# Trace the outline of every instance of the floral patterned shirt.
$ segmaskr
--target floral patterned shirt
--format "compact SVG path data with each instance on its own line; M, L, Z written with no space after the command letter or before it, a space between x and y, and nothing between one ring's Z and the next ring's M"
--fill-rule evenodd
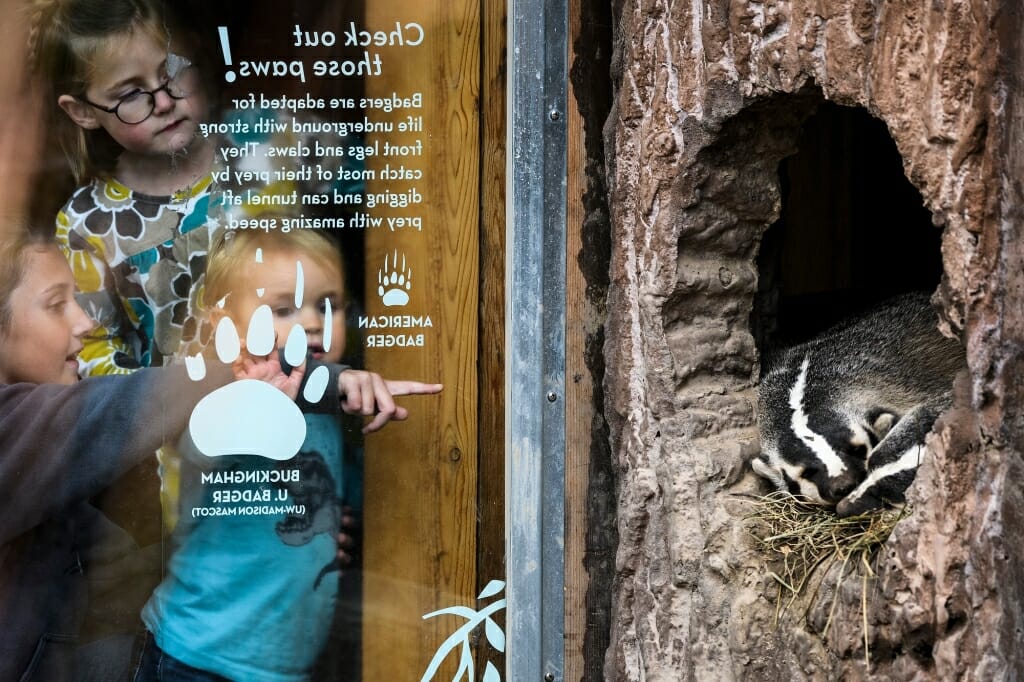
M57 216L57 239L75 275L79 302L99 326L84 340L84 348L79 357L82 375L129 373L140 366L161 365L187 343L205 341L206 331L200 329L196 286L204 277L208 248L221 222L217 217L220 202L213 190L212 176L206 176L188 190L169 196L153 196L137 193L112 178L100 178L78 189Z
M209 340L209 324L203 323L199 303L209 247L220 229L232 229L237 220L265 213L270 195L285 197L336 192L361 194L364 190L362 161L347 157L316 159L315 164L327 172L305 174L299 181L277 177L295 178L297 169L314 164L313 158L272 156L272 150L295 146L311 154L317 145L360 144L360 137L292 132L292 118L271 110L230 111L225 118L248 132L214 139L214 146L248 147L246 156L234 162L233 170L247 171L244 182L218 161L210 173L188 190L169 196L141 195L113 178L100 178L76 190L57 217L57 237L75 276L80 304L99 326L86 338L79 362L81 375L128 373L141 366L162 365L180 350L194 353ZM310 209L294 198L291 206L273 206L270 212L295 217ZM257 132L257 122L275 118L280 121L273 132Z

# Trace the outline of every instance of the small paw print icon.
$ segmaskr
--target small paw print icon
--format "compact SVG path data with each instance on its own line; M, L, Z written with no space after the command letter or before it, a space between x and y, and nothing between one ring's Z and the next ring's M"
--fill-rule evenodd
M240 379L213 391L196 405L190 418L189 430L196 448L209 458L230 455L254 455L276 460L289 460L299 452L306 435L306 424L302 413L290 397L270 383L255 379ZM245 337L245 349L252 356L265 356L277 351L271 307L262 303L250 314ZM214 343L217 359L224 364L235 363L242 350L242 342L233 319L225 312L217 324ZM301 325L294 324L284 345L284 360L295 368L304 362L307 350L306 332ZM306 379L303 398L310 403L318 402L325 394L330 374L325 366L318 366ZM205 359L199 355L185 359L189 374L194 381L205 377ZM295 296L296 307L301 307L304 288L301 263L296 261ZM325 312L325 328L330 328L331 309L327 304ZM262 262L262 253L257 251L257 263ZM328 335L323 341L328 348L331 340ZM257 296L262 297L263 289L256 289ZM217 304L223 312L224 300Z
M401 258L401 264L399 268L399 255L396 250L391 256L386 255L383 267L378 270L378 294L385 306L405 306L410 301L409 292L411 288L411 268L407 268L404 253Z

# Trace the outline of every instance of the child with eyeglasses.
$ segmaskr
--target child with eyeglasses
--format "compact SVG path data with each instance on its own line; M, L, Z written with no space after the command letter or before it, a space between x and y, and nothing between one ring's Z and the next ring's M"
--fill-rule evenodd
M188 57L196 51L186 41L187 34L172 28L159 0L47 0L37 3L31 58L46 82L49 96L66 115L57 116L56 131L80 186L57 215L57 236L75 275L80 303L99 325L86 339L79 366L84 375L128 373L141 366L160 365L199 336L193 286L202 275L209 243L221 226L211 171L215 161L215 141L200 134L200 122L207 118L208 109L201 77Z
M170 22L162 0L40 0L32 3L29 60L54 107L52 128L64 151L78 187L56 216L56 238L73 273L78 303L97 324L83 339L77 367L83 376L133 373L141 367L160 366L200 335L192 295L205 270L207 249L220 224L212 174L216 142L200 135L200 123L209 116L202 80L188 58L197 52L189 34ZM139 609L161 577L160 479L151 459L111 481L94 502L104 521L126 531L125 552L95 557L85 575L90 589L83 639L104 641L108 634L123 636L139 629ZM115 655L99 663L96 679L113 679L109 667ZM166 450L156 454L163 467L169 461ZM78 679L92 679L83 672Z

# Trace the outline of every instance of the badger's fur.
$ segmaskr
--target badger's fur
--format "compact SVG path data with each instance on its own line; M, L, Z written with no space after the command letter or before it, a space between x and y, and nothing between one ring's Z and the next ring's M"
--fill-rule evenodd
M908 294L889 301L866 315L838 325L810 341L782 351L763 368L759 394L759 422L762 452L752 463L753 469L780 488L818 504L834 506L841 517L860 513L891 503L901 503L923 454L925 438L938 414L947 406L954 377L965 363L962 345L938 332L936 316L925 294Z

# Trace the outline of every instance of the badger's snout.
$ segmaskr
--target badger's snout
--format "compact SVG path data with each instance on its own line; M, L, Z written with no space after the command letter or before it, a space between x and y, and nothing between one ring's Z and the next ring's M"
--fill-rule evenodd
M824 500L833 505L837 504L858 486L862 477L856 471L848 470L840 475L828 478L818 487L821 495Z

